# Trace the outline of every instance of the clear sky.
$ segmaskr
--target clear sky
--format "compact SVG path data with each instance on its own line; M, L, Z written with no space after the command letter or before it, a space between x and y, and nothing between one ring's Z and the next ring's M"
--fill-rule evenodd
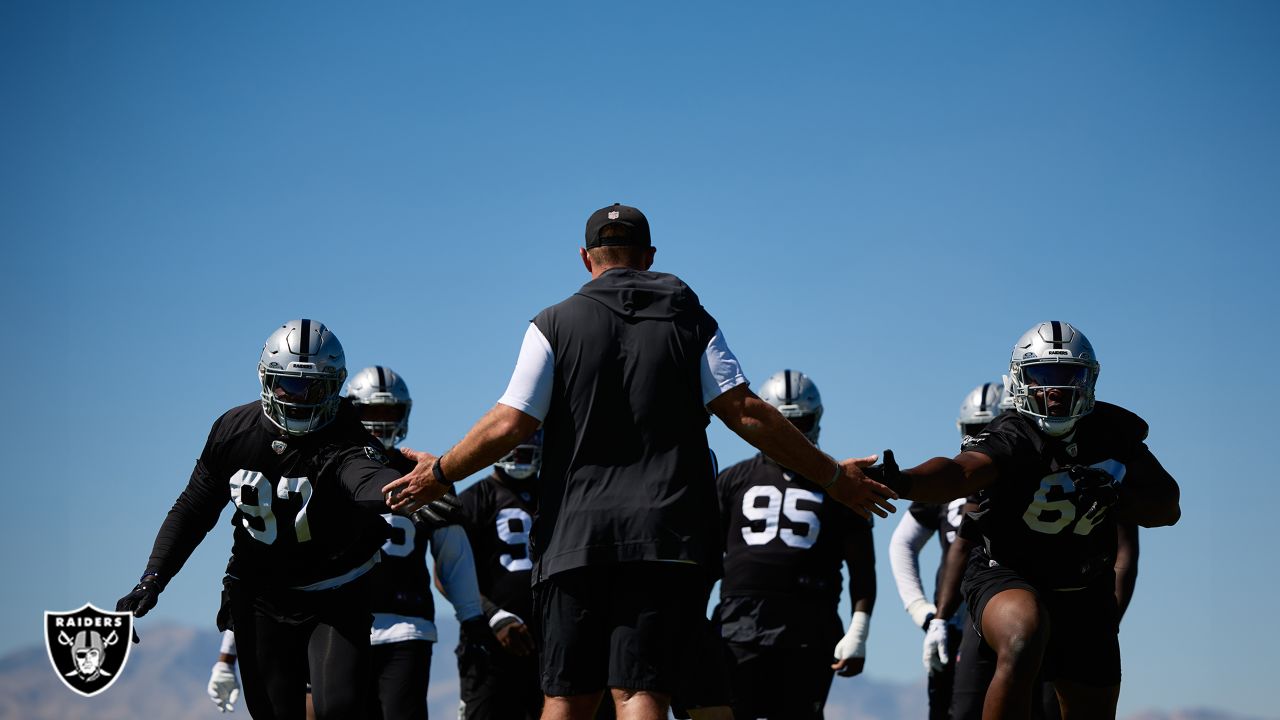
M1272 526L1280 491L1263 453L1275 434L1280 182L1280 5L1268 2L726 3L107 3L22 0L0 4L0 293L5 313L4 503L0 512L5 574L0 651L40 642L42 611L115 603L143 570L157 526L182 487L214 418L257 395L255 367L263 339L284 320L305 316L325 321L345 345L350 369L385 363L405 376L415 400L408 446L440 452L502 394L527 320L587 280L576 256L587 214L617 200L646 211L658 250L656 269L678 273L699 292L754 381L787 366L810 373L827 401L822 446L843 457L894 448L903 464L957 450L956 411L966 390L1003 373L1012 341L1038 320L1067 319L1088 333L1103 363L1097 394L1150 420L1152 448L1182 484L1184 519L1175 527L1144 532L1137 595L1122 628L1125 680L1120 710L1198 705L1274 715L1271 672L1278 638L1269 608L1280 587ZM868 674L906 682L920 678L920 639L896 598L885 552L896 518L877 524L880 594L870 636ZM211 625L231 530L221 523L162 597L155 616ZM750 448L713 422L711 441L725 464L748 457Z

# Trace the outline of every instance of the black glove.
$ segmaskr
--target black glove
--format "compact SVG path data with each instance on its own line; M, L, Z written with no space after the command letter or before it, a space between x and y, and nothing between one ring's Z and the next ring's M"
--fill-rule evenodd
M459 653L465 656L468 661L475 663L485 663L490 656L501 649L499 644L484 615L480 615L461 622L461 635L462 643L459 649Z
M462 513L463 507L459 498L453 490L449 490L444 496L420 508L412 513L412 518L429 530L433 530L452 525L462 524L464 517Z
M157 604L158 596L163 591L164 583L156 573L145 573L130 593L120 599L116 605L116 612L128 611L133 613L135 617L142 617Z
M1075 487L1075 496L1074 501L1078 515L1095 524L1103 518L1108 509L1119 500L1119 485L1110 473L1100 468L1077 465L1068 468L1068 474Z
M901 474L892 450L887 449L883 452L881 463L872 467L863 468L863 473L869 478L887 486L900 496L907 497L911 487L911 477Z

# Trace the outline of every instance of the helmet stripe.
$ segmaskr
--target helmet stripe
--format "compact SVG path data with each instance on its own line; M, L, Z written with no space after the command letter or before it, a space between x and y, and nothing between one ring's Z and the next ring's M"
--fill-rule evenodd
M979 403L979 411L986 411L988 407L986 401L987 393L992 384L988 382L989 383L984 383L980 396Z
M311 322L309 319L302 319L301 325L300 355L305 356L310 354L309 347L309 337Z
M1052 341L1054 349L1061 349L1063 346L1062 330L1060 321L1051 321L1052 329Z
M791 375L791 371L788 369L784 371L785 385L784 396L783 398L785 402L789 404L793 402L792 394Z
M386 380L384 372L384 368L381 366L376 366L376 370L378 375L378 388L381 392L386 390Z

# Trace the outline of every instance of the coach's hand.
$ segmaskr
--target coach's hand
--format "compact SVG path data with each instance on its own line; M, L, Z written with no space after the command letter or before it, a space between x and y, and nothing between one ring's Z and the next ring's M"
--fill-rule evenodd
M388 507L394 512L407 515L440 498L449 490L450 486L441 484L435 481L432 471L432 467L436 460L436 456L406 448L399 448L402 454L416 463L413 470L382 488Z
M877 461L877 456L873 455L862 458L851 458L839 462L840 470L833 484L825 489L830 496L852 509L864 518L869 518L871 513L887 518L888 513L896 512L896 507L888 501L899 496L887 486L868 476L863 469L871 466Z

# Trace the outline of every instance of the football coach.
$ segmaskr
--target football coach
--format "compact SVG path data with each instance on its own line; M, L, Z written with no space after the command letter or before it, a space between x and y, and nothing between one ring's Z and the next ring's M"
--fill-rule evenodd
M465 478L498 460L542 425L544 434L540 503L528 550L534 562L535 625L540 626L544 719L591 718L606 688L611 689L619 720L664 718L678 678L689 662L687 645L705 619L705 586L719 573L721 557L714 463L705 432L711 414L779 464L820 482L827 493L863 516L892 512L893 491L862 473L875 457L837 461L817 448L773 407L753 394L718 326L691 288L674 275L649 271L655 257L647 218L636 208L615 204L590 215L580 259L592 279L567 299L538 313L527 329L512 378L500 401L451 449L440 456L405 450L417 468L384 488L393 510L410 511L443 495L455 479ZM525 552L521 537L512 534L513 553Z

